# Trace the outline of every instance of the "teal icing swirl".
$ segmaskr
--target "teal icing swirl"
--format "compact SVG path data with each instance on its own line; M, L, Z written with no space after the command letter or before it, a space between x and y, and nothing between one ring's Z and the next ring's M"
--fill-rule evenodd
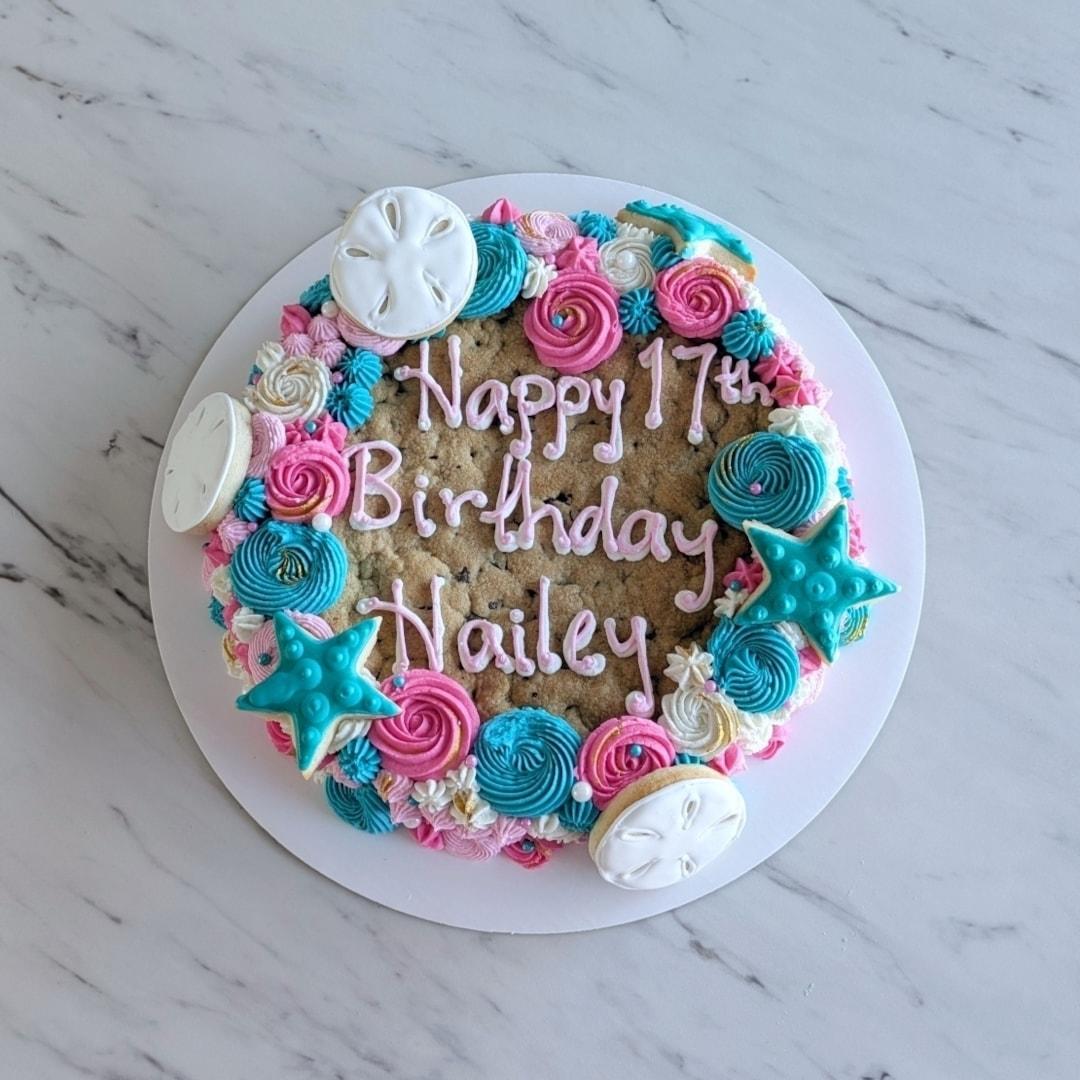
M718 686L740 710L753 713L765 713L780 708L795 690L799 675L799 658L790 640L781 631L765 626L739 626L728 617L721 617L707 644L707 651L713 656L714 678Z
M871 613L869 604L863 604L848 609L842 616L838 630L839 636L839 645L844 646L856 643L864 637L869 623Z
M566 800L575 781L574 768L582 738L567 721L538 708L524 707L507 711L488 720L480 727L473 750L477 760L477 779L480 793L497 812L518 817L535 817L557 811Z
M527 268L527 258L525 250L513 232L501 226L486 222L474 221L471 226L477 248L478 267L475 285L467 303L460 313L459 319L477 319L497 314L511 305L521 291Z
M299 304L308 310L310 314L315 315L319 314L323 304L333 299L330 286L329 276L328 274L311 285L299 297Z
M224 617L224 607L220 600L212 596L208 605L208 613L211 621L224 630L227 626Z
M344 381L333 386L326 399L326 408L332 417L352 430L364 424L371 417L374 407L374 402L368 389L359 383Z
M272 520L264 523L235 549L230 567L234 595L239 603L263 615L269 615L285 610L317 614L332 606L342 594L347 570L347 555L341 542L332 532L319 532L305 525Z
M714 241L748 264L753 264L752 254L744 241L727 228L673 204L650 204L644 200L636 200L626 205L626 210L633 214L651 219L673 227L687 244L695 245L705 241Z
M703 764L705 760L704 757L683 751L678 751L675 757L675 763L680 765L691 764Z
M756 361L770 354L774 347L776 338L767 315L759 309L751 308L734 314L724 327L721 337L725 350L736 358Z
M324 789L328 803L335 814L352 826L366 832L376 834L388 833L395 828L387 805L369 783L356 788L342 784L328 776Z
M837 487L842 497L849 500L853 498L854 493L848 469L842 466L838 469L837 478Z
M343 355L336 369L342 376L345 383L356 384L369 390L377 383L382 374L382 362L378 355L368 350L360 349L350 349Z
M636 335L646 335L657 329L662 322L655 303L655 295L652 289L647 287L639 287L624 293L618 301L618 311L621 324L626 332Z
M241 484L233 501L233 510L237 517L245 521L258 523L268 516L269 510L266 500L265 483L257 477L247 477Z
M615 238L617 229L616 222L609 216L599 212L590 210L584 210L570 216L577 225L582 235L596 239L601 245Z
M373 781L381 768L381 757L376 747L363 735L350 740L338 751L337 764L342 774L348 779L358 784L364 784Z
M723 447L714 460L708 476L707 489L709 499L717 515L729 525L741 529L746 520L755 520L778 529L789 530L806 521L821 502L826 488L827 470L821 450L814 442L800 436L786 436L778 433L756 432L732 441Z
M668 235L658 235L652 241L650 247L650 255L652 263L657 272L667 269L681 261L681 256L676 250L673 242Z
M591 799L581 802L576 801L570 796L558 812L558 818L563 827L574 832L588 832L597 819L600 812Z

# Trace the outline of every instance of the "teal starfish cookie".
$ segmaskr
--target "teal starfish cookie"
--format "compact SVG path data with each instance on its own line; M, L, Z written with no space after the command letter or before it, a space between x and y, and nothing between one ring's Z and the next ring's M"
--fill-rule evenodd
M759 522L747 521L743 525L754 551L764 566L764 579L735 615L735 623L747 625L792 622L799 626L816 652L829 663L834 659L839 646L842 620L847 610L898 591L897 585L850 558L848 554L848 513L846 503L842 502L800 538Z
M332 741L339 722L345 718L376 718L398 715L399 707L382 693L364 665L375 643L380 618L366 618L330 639L320 640L310 635L285 614L280 612L274 615L274 626L280 659L277 669L266 679L238 698L236 704L240 710L286 715L290 720L298 765L303 776L308 779L321 763Z

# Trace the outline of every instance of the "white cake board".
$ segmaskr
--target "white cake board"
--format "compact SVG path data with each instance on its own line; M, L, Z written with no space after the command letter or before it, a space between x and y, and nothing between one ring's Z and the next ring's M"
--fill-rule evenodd
M220 632L209 621L199 578L201 560L199 540L168 531L158 505L163 470L159 467L149 528L150 593L157 638L169 683L194 738L222 782L253 819L298 859L361 896L406 913L448 925L491 932L555 933L608 927L668 911L716 890L761 863L805 828L838 792L870 747L892 706L909 662L921 610L925 559L923 512L913 456L897 409L875 365L842 317L811 282L777 253L737 228L753 250L763 293L834 393L829 407L847 444L874 568L902 584L903 592L876 607L866 639L843 653L818 702L796 715L791 742L771 761L756 761L736 780L748 803L749 819L743 835L720 859L680 886L649 892L626 892L600 880L582 844L562 853L541 870L528 872L503 857L480 865L424 849L403 832L377 837L357 832L329 812L319 786L302 781L291 758L275 753L258 718L232 708L240 685L226 675L220 653ZM194 376L173 423L173 432L199 399L216 390L239 394L259 343L278 334L279 309L329 270L333 235L318 240L272 277L229 323ZM675 201L720 222L716 216L663 192L602 178L553 174L516 174L455 182L437 189L472 214L504 195L523 208L615 211L630 200Z

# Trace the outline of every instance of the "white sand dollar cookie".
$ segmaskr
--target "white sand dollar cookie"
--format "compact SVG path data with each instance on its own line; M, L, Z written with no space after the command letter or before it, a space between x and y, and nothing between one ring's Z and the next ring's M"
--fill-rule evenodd
M330 276L331 291L337 304L353 320L373 333L394 339L415 338L432 334L450 323L466 303L474 287L477 269L477 250L468 219L454 203L434 192L412 187L395 187L379 190L361 201L351 212L338 236Z
M746 822L746 807L742 796L732 781L705 765L677 765L648 774L626 787L606 806L589 835L589 853L604 880L625 889L652 889L666 887L687 879L714 860L737 838Z
M250 413L242 404L223 392L216 392L203 399L190 413L177 431L170 445L162 488L161 507L165 523L176 532L211 531L226 514L246 474L252 447Z

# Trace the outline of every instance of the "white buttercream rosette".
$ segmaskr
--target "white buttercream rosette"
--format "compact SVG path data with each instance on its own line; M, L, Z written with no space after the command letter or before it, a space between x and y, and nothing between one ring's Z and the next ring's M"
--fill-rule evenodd
M620 293L643 287L651 287L655 280L655 269L652 264L649 238L638 234L624 233L599 246L600 267L603 274Z
M738 728L739 710L719 692L709 692L701 687L689 685L664 696L662 700L662 711L659 722L679 750L708 759L715 756L734 739Z
M261 347L256 362L263 372L257 382L246 389L246 403L250 409L276 415L283 423L314 419L323 410L330 387L329 370L323 362L307 356L288 357L278 343L268 342Z

